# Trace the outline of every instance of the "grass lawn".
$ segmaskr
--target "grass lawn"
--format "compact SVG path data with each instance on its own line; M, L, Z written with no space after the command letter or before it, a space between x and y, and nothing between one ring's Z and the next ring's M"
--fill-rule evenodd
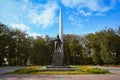
M98 68L92 68L89 66L74 66L72 67L79 68L79 70L71 71L47 71L41 70L43 69L41 68L45 66L30 66L31 67L27 67L22 69L17 70L13 72L7 73L10 74L49 74L62 75L68 75L73 74L71 75L76 74L106 74L111 73L109 71L100 69Z

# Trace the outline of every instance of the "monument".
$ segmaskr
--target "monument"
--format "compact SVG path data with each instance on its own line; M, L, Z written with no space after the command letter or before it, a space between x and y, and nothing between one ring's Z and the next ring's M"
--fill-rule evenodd
M53 55L52 66L63 66L63 32L62 19L62 9L60 8L59 22L59 35L57 35L57 39L55 41L55 49Z
M55 40L55 46L53 55L52 64L51 66L45 66L47 67L43 70L48 70L46 71L51 70L49 71L54 70L52 71L57 70L58 72L58 70L62 71L60 70L79 70L70 66L65 66L63 63L64 52L63 47L63 43L64 45L63 40L63 31L62 18L62 9L60 8L59 22L59 35L57 35L57 38Z

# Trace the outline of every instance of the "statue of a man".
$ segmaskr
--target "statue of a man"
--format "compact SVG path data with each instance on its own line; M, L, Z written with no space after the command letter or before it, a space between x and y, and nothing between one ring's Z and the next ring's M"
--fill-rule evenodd
M62 43L59 37L59 35L57 35L57 38L55 40L55 51L57 51L61 49L61 45Z

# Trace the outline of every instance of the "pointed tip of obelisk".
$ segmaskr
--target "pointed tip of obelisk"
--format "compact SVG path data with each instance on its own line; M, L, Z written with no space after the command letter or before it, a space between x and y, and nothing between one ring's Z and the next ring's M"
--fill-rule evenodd
M60 14L62 11L62 7L60 7Z

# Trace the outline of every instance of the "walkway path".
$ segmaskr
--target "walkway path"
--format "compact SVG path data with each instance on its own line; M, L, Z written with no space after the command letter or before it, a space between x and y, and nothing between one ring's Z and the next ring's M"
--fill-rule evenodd
M91 74L87 75L89 74L85 75L24 75L26 74L20 75L12 75L0 74L0 80L120 80L120 68L105 67L97 66L91 66L94 67L98 67L104 69L110 70L111 71L116 73L114 74ZM15 67L11 68L10 66L9 68L5 68L5 69L2 68L2 70L6 70L5 71L6 73L8 69L10 69L14 70L15 69L16 71ZM4 74L4 71L2 71L3 72ZM0 70L1 71L1 67Z
M113 73L115 73L120 75L120 68L114 67L110 67L98 66L90 66L94 68L98 68L108 70Z
M21 68L25 68L21 66L17 67L16 66L14 67L0 67L0 74L3 74L7 72L11 72L17 70Z

